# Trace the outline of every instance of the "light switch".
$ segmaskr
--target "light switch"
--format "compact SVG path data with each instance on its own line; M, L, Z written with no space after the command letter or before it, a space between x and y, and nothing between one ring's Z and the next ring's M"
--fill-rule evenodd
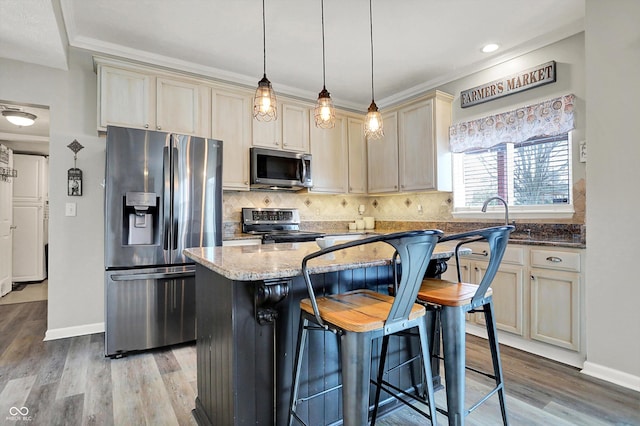
M76 216L76 203L66 203L65 208L65 216Z

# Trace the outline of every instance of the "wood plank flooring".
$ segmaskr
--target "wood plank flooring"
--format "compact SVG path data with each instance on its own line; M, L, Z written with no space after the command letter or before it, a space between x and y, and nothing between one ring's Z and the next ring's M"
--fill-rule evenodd
M46 328L46 301L0 305L0 425L196 425L191 413L196 395L196 364L195 345L183 345L136 354L115 361L104 357L103 333L46 342L42 342ZM640 394L581 374L576 369L507 347L501 347L507 392L507 406L512 425L640 425ZM467 425L494 425L501 424L497 398L493 397L467 418ZM377 424L386 426L427 424L409 408L403 408L379 420ZM490 365L483 339L468 336L468 356L476 367ZM470 372L467 383L469 402L487 386L487 381ZM26 417L11 414L11 407L28 408L29 412ZM438 406L446 406L444 392L437 392ZM438 418L440 424L446 424L446 417Z

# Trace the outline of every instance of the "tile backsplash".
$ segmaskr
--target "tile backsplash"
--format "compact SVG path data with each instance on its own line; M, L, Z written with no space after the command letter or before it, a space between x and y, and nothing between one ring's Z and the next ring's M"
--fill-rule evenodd
M308 193L297 193L253 191L249 192L224 192L223 199L224 208L223 215L223 222L240 222L241 207L268 207L295 208L299 209L302 221L351 221L359 217L358 209L360 205L365 205L364 216L373 216L376 220L395 221L415 221L426 220L445 221L452 220L451 211L451 193L419 193L383 196L331 195L323 195Z

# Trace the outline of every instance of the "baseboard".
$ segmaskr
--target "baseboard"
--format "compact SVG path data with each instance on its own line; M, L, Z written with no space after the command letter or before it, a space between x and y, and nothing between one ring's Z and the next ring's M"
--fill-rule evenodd
M589 376L603 380L640 392L640 377L591 362L585 360L584 367L581 372Z
M50 329L46 331L44 341L54 340L59 339L104 332L105 328L104 322L99 323L89 324L84 325L62 328L54 329Z

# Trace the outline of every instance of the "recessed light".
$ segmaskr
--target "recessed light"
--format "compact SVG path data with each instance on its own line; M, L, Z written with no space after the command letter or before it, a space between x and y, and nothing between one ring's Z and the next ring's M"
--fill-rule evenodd
M17 110L5 110L1 113L8 121L15 125L20 127L29 126L33 125L35 120L37 116L33 114Z
M490 53L496 51L499 47L499 45L494 43L493 43L485 45L482 49L482 52L486 53Z

